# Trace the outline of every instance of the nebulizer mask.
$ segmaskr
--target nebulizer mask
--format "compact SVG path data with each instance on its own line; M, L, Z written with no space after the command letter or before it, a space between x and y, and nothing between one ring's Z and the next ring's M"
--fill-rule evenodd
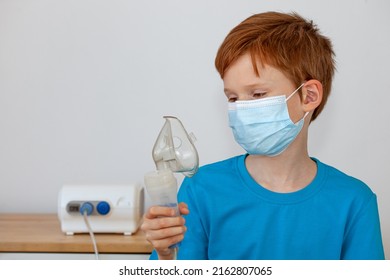
M188 134L180 120L172 116L164 116L165 123L160 132L153 148L152 154L157 170L145 174L144 179L146 190L152 201L155 205L166 206L175 209L177 215L180 214L178 209L177 194L178 187L177 180L173 173L181 173L187 177L191 177L197 172L199 165L199 159L197 151L193 143L196 140L192 133ZM178 245L176 244L172 246L176 252Z

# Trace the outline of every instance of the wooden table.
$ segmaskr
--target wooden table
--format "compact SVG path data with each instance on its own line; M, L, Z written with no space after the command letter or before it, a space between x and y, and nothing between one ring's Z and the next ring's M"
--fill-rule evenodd
M56 214L0 214L0 252L14 252L55 253L94 253L92 241L89 234L76 234L72 236L65 235L61 230L59 221ZM129 237L122 234L95 234L96 241L99 253L122 254L148 254L152 251L152 247L146 240L142 231L139 231Z

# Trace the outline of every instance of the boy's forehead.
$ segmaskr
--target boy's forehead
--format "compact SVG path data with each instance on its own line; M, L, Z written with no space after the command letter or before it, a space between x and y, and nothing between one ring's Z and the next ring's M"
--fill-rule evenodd
M223 79L225 88L229 88L230 86L238 83L243 85L250 86L262 84L271 84L275 82L287 79L283 72L272 66L268 64L257 63L255 66L249 54L244 54L238 58L235 62L230 65L225 74Z

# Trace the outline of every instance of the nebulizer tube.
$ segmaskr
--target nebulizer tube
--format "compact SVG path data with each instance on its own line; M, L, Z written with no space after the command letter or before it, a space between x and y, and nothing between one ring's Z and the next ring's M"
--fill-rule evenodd
M169 116L164 117L166 121L154 145L152 153L156 166L156 170L145 174L144 180L147 192L154 204L167 207L171 207L175 210L176 216L180 215L178 207L177 197L178 185L174 172L181 173L188 177L192 176L197 172L199 164L198 154L193 143L194 139L193 135L190 136L186 131L180 120L175 117ZM176 259L178 250L180 244L175 244L170 247L173 251L174 259Z

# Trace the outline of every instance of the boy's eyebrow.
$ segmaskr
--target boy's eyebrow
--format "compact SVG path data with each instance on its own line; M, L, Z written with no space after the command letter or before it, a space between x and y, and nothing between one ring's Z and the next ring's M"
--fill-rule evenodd
M257 82L249 84L242 86L247 89L260 88L264 88L264 87L268 88L270 86L266 83L262 82ZM225 94L227 92L232 92L232 90L229 90L231 89L225 87L224 90Z
M263 82L254 82L256 83L252 83L244 86L246 88L254 88L261 87L259 88L266 87L267 87L267 83Z

